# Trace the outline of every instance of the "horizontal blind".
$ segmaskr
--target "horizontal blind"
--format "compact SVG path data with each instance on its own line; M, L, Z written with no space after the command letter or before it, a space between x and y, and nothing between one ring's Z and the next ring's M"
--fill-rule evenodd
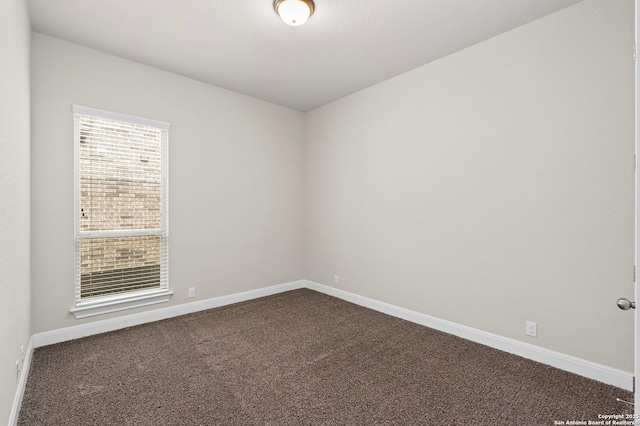
M144 123L116 119L111 115L89 114L75 109L74 120L76 136L77 211L76 240L77 261L76 280L76 303L103 296L111 296L152 289L166 289L168 276L167 183L167 157L168 133L166 128L160 128Z

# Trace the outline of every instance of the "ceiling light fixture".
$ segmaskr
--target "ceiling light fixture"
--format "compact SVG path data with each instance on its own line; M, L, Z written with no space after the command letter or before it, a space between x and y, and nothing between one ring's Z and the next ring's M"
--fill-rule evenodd
M313 13L314 11L314 4L312 0L275 0L274 4L274 8L283 21L287 24L293 26L298 26L304 24Z

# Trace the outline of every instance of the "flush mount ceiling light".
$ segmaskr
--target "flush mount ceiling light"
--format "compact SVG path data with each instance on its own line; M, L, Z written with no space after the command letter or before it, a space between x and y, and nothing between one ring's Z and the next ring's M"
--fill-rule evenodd
M314 4L312 0L275 0L274 5L275 10L284 22L292 26L298 26L304 24L313 13L314 11Z

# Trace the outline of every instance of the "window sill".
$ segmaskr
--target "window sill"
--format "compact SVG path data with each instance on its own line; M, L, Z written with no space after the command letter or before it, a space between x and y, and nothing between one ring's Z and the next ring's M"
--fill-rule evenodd
M76 307L69 309L73 313L76 319L84 318L138 307L167 302L174 293L168 290L162 290L149 293L133 295L126 297L120 296L116 298L107 299L103 299L99 301L77 303Z

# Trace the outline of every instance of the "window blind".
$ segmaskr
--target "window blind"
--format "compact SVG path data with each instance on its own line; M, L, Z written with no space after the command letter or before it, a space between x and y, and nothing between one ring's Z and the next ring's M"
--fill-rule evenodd
M76 305L101 298L110 298L168 288L168 228L167 169L168 124L74 105L76 165Z

